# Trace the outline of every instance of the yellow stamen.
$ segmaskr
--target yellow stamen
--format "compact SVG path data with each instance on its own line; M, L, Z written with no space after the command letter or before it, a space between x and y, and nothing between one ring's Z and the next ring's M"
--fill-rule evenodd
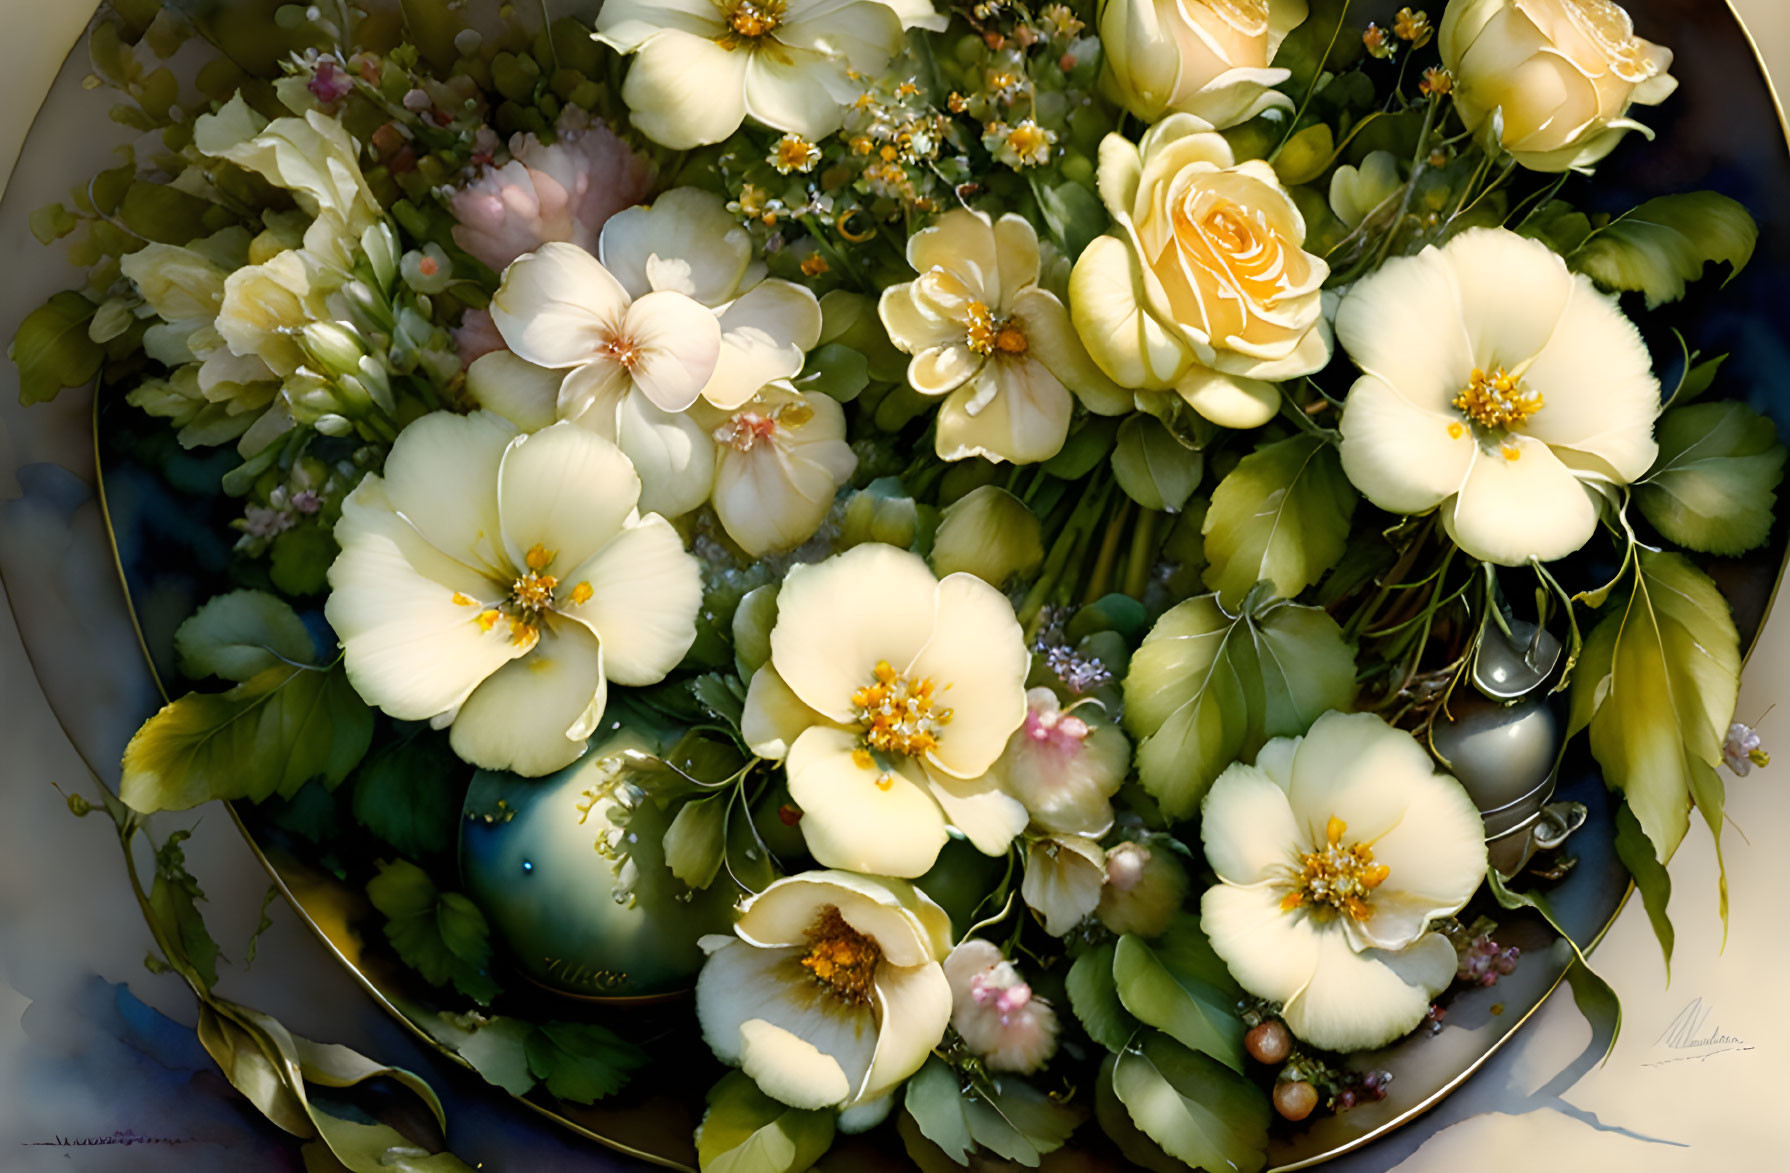
M557 554L557 551L547 550L542 543L537 543L526 553L525 560L529 569L538 573L550 565Z
M1544 399L1539 392L1523 388L1520 378L1498 367L1489 374L1481 369L1473 370L1468 384L1452 402L1472 422L1489 429L1505 429L1519 426L1545 406Z
M852 750L852 759L855 765L864 770L870 770L875 768L874 758L870 751L860 746Z
M972 301L966 309L966 345L976 354L987 355L997 351L1008 354L1023 354L1028 348L1027 336L1009 319L997 318L987 305L980 301Z
M1346 832L1347 826L1343 820L1333 815L1328 820L1326 826L1326 837L1329 844L1334 847L1340 842L1342 835Z
M452 594L451 600L455 605L462 606L475 606L477 601L458 591Z
M1324 850L1303 854L1296 887L1287 892L1281 902L1282 912L1290 912L1309 902L1318 905L1325 905L1358 921L1370 920L1373 912L1367 897L1388 879L1391 870L1387 865L1374 863L1371 845L1363 842L1344 846L1347 824L1340 817L1332 816L1326 821Z
M593 589L588 581L582 581L575 585L570 594L570 602L574 605L581 605L589 601L594 595Z
M476 617L476 622L481 630L488 633L492 630L500 617L500 613L494 610L486 610Z
M846 921L835 905L824 908L807 934L809 948L797 961L830 996L850 1005L864 1006L870 1003L877 969L883 957L880 947L873 939L859 932Z
M1465 434L1465 428L1460 422L1454 422L1449 424L1448 429L1448 433L1451 439L1459 439Z
M936 704L935 696L939 688L931 678L911 679L900 673L886 661L879 661L873 672L873 682L853 693L852 702L857 710L865 747L883 753L917 756L938 748L938 732L951 722L952 710Z
M885 793L891 789L894 783L894 775L889 773L884 773L874 783L879 790Z
M749 39L756 39L767 35L777 28L781 21L783 6L782 0L737 0L728 12L728 27L734 35Z

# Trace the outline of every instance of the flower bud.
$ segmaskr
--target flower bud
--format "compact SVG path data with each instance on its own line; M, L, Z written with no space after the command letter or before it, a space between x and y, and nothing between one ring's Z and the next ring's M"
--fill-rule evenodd
M1104 834L1112 825L1113 815L1109 800L1122 784L1130 762L1130 744L1123 731L1099 718L1101 706L1087 701L1064 711L1056 694L1049 688L1034 688L1027 692L1028 712L991 774L1004 779L1005 788L1026 806L1034 825L1049 832L1095 836Z
M1012 577L1035 570L1043 561L1044 553L1039 519L1019 498L994 485L982 485L944 509L932 550L932 561L935 572L941 576L961 571L971 573L1000 589Z
M404 254L399 267L406 285L416 292L423 294L437 294L446 289L453 276L451 262L442 248L437 244L429 243L421 250L413 250Z
M368 227L362 234L360 243L376 281L381 289L389 291L398 273L398 252L396 235L387 223L381 221Z
M322 434L334 437L343 437L353 434L354 428L353 422L343 416L335 414L325 414L317 419L314 425L315 430Z
M1056 1051L1059 1022L1050 1002L1036 996L1014 967L991 942L975 938L959 944L942 963L953 997L952 1025L970 1048L991 1070L1030 1073L1043 1066Z
M1071 931L1100 904L1102 887L1105 877L1105 854L1094 839L1073 835L1038 838L1029 843L1021 892L1027 906L1042 916L1046 933L1060 937Z
M853 495L848 502L841 523L839 549L843 550L862 543L879 542L905 549L912 547L919 533L919 507L895 478L881 478Z
M1243 123L1270 109L1292 109L1293 101L1273 88L1291 77L1288 70L1268 68L1284 38L1308 17L1307 0L1110 0L1099 7L1099 35L1107 63L1103 81L1109 95L1148 123L1170 112L1193 113L1221 129Z
M301 331L302 344L311 361L324 371L334 375L352 375L358 373L366 348L357 333L345 323L330 321L319 321L306 324Z
M1165 931L1186 899L1189 883L1185 867L1177 856L1165 846L1152 847L1138 841L1118 844L1106 853L1106 883L1101 892L1097 915L1102 924L1115 933L1130 933L1142 937L1153 937Z

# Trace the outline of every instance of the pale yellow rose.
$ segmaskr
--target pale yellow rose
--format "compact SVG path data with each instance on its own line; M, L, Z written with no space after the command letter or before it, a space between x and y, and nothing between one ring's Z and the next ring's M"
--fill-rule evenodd
M1439 51L1454 78L1455 105L1464 123L1473 130L1484 128L1525 167L1546 173L1588 168L1605 157L1629 129L1653 137L1646 127L1627 117L1631 104L1658 105L1676 89L1677 81L1668 74L1673 52L1635 36L1630 14L1611 0L1455 0L1448 7L1439 31Z
M1330 271L1323 260L1303 250L1306 225L1285 188L1265 161L1237 162L1225 138L1193 115L1175 114L1154 125L1137 145L1117 134L1108 135L1100 147L1098 187L1115 223L1115 233L1093 241L1075 265L1070 284L1070 307L1075 326L1094 361L1120 386L1143 391L1174 391L1203 416L1225 427L1257 427L1273 417L1280 403L1275 383L1313 373L1329 363L1333 338L1322 313L1321 288Z
M1283 40L1308 17L1308 0L1105 0L1099 11L1098 30L1106 56L1103 83L1109 95L1138 117L1151 122L1172 111L1193 113L1222 128L1237 125L1272 109L1293 109L1291 99L1273 89L1290 78L1289 70L1270 67Z

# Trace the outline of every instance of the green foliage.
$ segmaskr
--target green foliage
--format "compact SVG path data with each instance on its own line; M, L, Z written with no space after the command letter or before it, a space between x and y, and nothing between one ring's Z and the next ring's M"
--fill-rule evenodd
M1266 1094L1258 1085L1207 1055L1185 1047L1167 1035L1152 1031L1117 1057L1112 1072L1112 1088L1138 1128L1171 1155L1193 1167L1254 1173L1265 1165L1271 1107Z
M1091 241L1105 232L1109 225L1109 217L1104 205L1092 190L1080 183L1065 181L1048 187L1038 186L1034 188L1045 223L1064 256L1072 261L1080 255Z
M1723 788L1716 771L1738 697L1741 660L1738 636L1727 603L1712 581L1680 555L1641 550L1637 554L1634 587L1628 599L1603 619L1587 639L1572 684L1571 733L1589 727L1591 749L1609 785L1621 791L1661 862L1669 860L1688 828L1689 809L1695 801L1716 838L1719 863ZM1725 925L1727 902L1724 871L1720 901Z
M1757 242L1758 226L1745 207L1723 195L1708 191L1659 196L1594 231L1568 259L1572 267L1610 290L1644 292L1649 309L1683 297L1688 283L1701 277L1707 263L1728 263L1735 276L1749 263Z
M130 230L147 240L182 246L208 232L208 215L215 205L168 184L139 180L129 184L119 208L118 217Z
M724 861L730 792L686 801L663 835L663 847L666 864L676 878L692 889L704 889L713 881Z
M1201 452L1185 445L1162 423L1150 415L1139 413L1127 418L1119 427L1112 461L1115 477L1120 487L1138 504L1148 509L1179 512L1197 487L1203 474L1204 460Z
M1060 1104L1015 1076L973 1081L966 1085L949 1065L935 1056L908 1082L903 1103L922 1134L958 1164L968 1164L971 1154L981 1149L1027 1167L1038 1167L1043 1156L1060 1148L1085 1117L1080 1110Z
M1273 163L1274 169L1283 184L1292 187L1311 182L1319 177L1330 165L1336 154L1334 135L1328 123L1317 123L1298 132L1282 146Z
M367 885L368 895L375 907L386 917L385 934L404 962L435 986L450 986L481 1004L487 1003L500 989L488 972L491 955L488 926L482 911L461 893L440 892L426 872L405 860L382 863L378 873Z
M1111 1052L1122 1051L1140 1026L1121 1001L1114 974L1117 943L1108 941L1091 948L1075 959L1067 975L1066 986L1072 1011L1093 1040Z
M120 797L138 812L188 809L214 799L265 799L275 793L290 798L307 781L320 777L330 788L339 784L368 751L373 729L373 715L349 684L341 667L319 668L277 664L222 693L192 693L164 707L137 731L124 752Z
M588 1104L613 1094L627 1084L630 1073L645 1064L649 1056L605 1027L596 1024L552 1022L540 1025L528 1036L525 1045L529 1070L552 1095L572 1102Z
M1244 1066L1244 1024L1235 1008L1241 993L1224 964L1212 950L1194 916L1182 914L1162 937L1151 943L1128 933L1118 941L1113 963L1115 989L1124 1007L1142 1023L1155 1027L1186 1046L1210 1056L1241 1073Z
M1617 810L1615 845L1618 855L1641 895L1645 909L1663 953L1669 981L1671 959L1675 941L1675 932L1668 915L1671 886L1669 873L1656 857L1653 846L1628 806L1622 805Z
M1578 943L1567 933L1546 897L1538 892L1517 892L1509 889L1494 867L1487 871L1487 887L1501 907L1510 910L1527 908L1538 912L1561 938L1556 946L1572 953L1572 959L1566 972L1576 1002L1596 1031L1608 1030L1609 1036L1604 1059L1613 1052L1621 1027L1621 1004L1612 987L1591 967Z
M800 1173L813 1165L831 1146L835 1129L833 1112L796 1110L764 1095L750 1077L739 1071L728 1072L707 1094L708 1107L695 1135L701 1173Z
M1656 430L1660 453L1651 472L1635 487L1635 500L1644 516L1670 541L1699 552L1733 556L1762 545L1769 538L1777 489L1782 480L1786 453L1773 422L1740 402L1718 401L1676 408L1664 414Z
M181 671L193 680L216 676L239 683L280 664L311 664L316 656L314 642L303 621L287 603L262 591L240 590L213 597L176 629L174 645Z
M1071 481L1078 480L1092 472L1114 449L1120 425L1118 418L1089 414L1073 427L1061 449L1039 467L1052 476Z
M446 736L417 725L411 735L382 746L358 766L352 781L352 811L356 822L406 856L424 857L446 852L454 841L464 780L471 770L450 749Z
M63 388L84 385L96 377L104 357L103 348L89 337L88 324L97 306L78 292L66 291L53 295L48 301L23 319L7 352L20 372L20 403L28 405L52 401Z
M841 403L849 403L859 395L869 383L870 375L868 361L863 353L841 344L829 343L810 352L802 371L793 381L795 386L806 393L827 395Z
M1133 657L1124 685L1126 725L1141 742L1136 757L1141 782L1171 820L1190 818L1217 775L1232 762L1252 756L1269 738L1303 733L1318 716L1331 709L1348 709L1355 695L1354 657L1337 624L1323 610L1269 600L1234 617L1223 609L1214 594L1184 601L1164 614Z
M1540 240L1562 256L1568 256L1585 243L1592 230L1590 218L1567 202L1560 200L1551 200L1527 216L1516 229L1519 234L1528 238Z
M327 585L327 571L339 551L330 529L313 526L304 526L280 533L272 542L269 572L274 585L289 595L303 597L321 593Z
M1343 557L1357 495L1342 470L1337 448L1319 436L1299 435L1261 447L1241 461L1215 488L1203 527L1208 565L1203 579L1227 607L1235 608L1258 581L1269 580L1282 598L1294 598Z
M52 203L33 210L29 217L29 228L35 238L42 244L47 245L66 236L77 228L80 221L61 203Z
M216 984L216 965L219 954L218 946L209 934L197 906L206 896L186 869L184 851L180 844L190 837L190 831L183 829L172 832L156 852L156 870L149 897L150 909L179 948L181 963L189 967L207 990Z

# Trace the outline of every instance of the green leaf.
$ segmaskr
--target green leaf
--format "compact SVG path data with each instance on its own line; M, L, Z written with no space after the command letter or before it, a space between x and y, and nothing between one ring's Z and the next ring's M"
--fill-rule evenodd
M1072 429L1062 448L1056 454L1039 466L1046 474L1067 480L1079 480L1093 471L1114 448L1120 424L1118 419L1106 416L1088 415Z
M1021 1079L1011 1076L963 1084L951 1067L934 1056L908 1084L904 1103L923 1135L959 1164L968 1164L971 1154L981 1149L1029 1168L1038 1167L1044 1155L1059 1149L1085 1117L1081 1111L1056 1102Z
M1170 819L1191 818L1213 780L1231 763L1252 756L1269 738L1302 733L1324 711L1350 708L1355 694L1354 659L1338 625L1321 610L1273 601L1250 615L1232 616L1210 595L1184 601L1163 614L1132 658L1124 686L1126 726L1141 742L1136 755L1140 781Z
M691 682L691 689L697 700L710 713L737 731L743 718L745 691L738 677L717 672L704 674Z
M792 1108L763 1094L750 1077L739 1071L730 1071L708 1092L706 1112L695 1134L701 1173L798 1173L811 1167L830 1147L835 1133L834 1113L826 1111L809 1111Z
M1105 207L1093 191L1075 181L1065 181L1049 187L1038 186L1034 188L1047 226L1066 257L1072 260L1080 255L1091 241L1108 230L1109 217Z
M1724 401L1694 404L1667 412L1657 426L1659 455L1652 470L1635 488L1635 501L1648 521L1673 543L1701 552L1732 556L1760 546L1769 538L1777 489L1783 478L1786 454L1773 421L1739 402Z
M84 386L95 377L103 360L104 350L88 336L88 324L95 311L95 304L75 291L63 291L52 296L48 302L24 317L7 352L20 372L20 403L28 405L52 401L63 388Z
M1102 1061L1095 1083L1095 1113L1102 1130L1117 1146L1130 1165L1157 1173L1187 1173L1187 1166L1169 1155L1139 1129L1125 1105L1120 1101L1113 1087L1112 1075L1116 1065L1116 1055L1108 1055Z
M33 235L41 244L48 245L66 236L78 226L79 220L61 203L51 203L33 210L29 217L29 228Z
M841 403L848 403L857 397L870 382L868 361L863 353L838 343L828 343L810 352L803 369L793 382L798 389L806 393L826 395Z
M663 835L664 860L676 878L692 889L705 889L713 880L724 862L726 829L730 794L725 793L685 802Z
M1265 1165L1271 1107L1265 1093L1254 1083L1208 1056L1187 1048L1162 1033L1151 1032L1118 1056L1112 1075L1113 1089L1138 1127L1169 1154L1197 1168L1255 1173Z
M261 591L241 590L214 597L177 628L173 642L182 673L194 679L217 676L240 683L268 669L284 664L312 664L316 653L315 644L301 617L285 602Z
M1334 135L1328 123L1317 123L1298 132L1281 147L1273 162L1273 167L1282 184L1291 187L1310 182L1320 176L1329 166L1336 154Z
M1615 845L1619 857L1633 879L1664 956L1669 982L1671 961L1675 940L1675 932L1668 916L1671 882L1669 872L1655 856L1653 845L1628 807L1622 804L1617 810Z
M1208 563L1203 580L1229 608L1236 608L1258 581L1269 580L1281 597L1292 598L1319 579L1344 554L1357 494L1343 473L1336 447L1319 436L1300 435L1263 446L1240 462L1214 489L1203 528Z
M1114 975L1115 942L1108 941L1091 948L1076 958L1066 977L1066 986L1071 1008L1089 1035L1095 1042L1113 1052L1121 1051L1140 1025L1121 1002Z
M270 576L275 586L287 594L302 597L321 593L327 584L327 572L339 550L330 530L313 526L306 526L286 531L276 536L271 547Z
M1585 243L1592 230L1590 218L1567 202L1553 199L1529 215L1517 229L1519 235L1544 242L1563 257L1569 255Z
M503 1016L485 1016L474 1012L459 1016L439 1011L431 1013L418 1006L412 1015L408 1006L401 1006L410 1020L417 1023L433 1038L461 1056L488 1082L517 1096L525 1095L537 1082L527 1066L526 1041L535 1028L531 1022Z
M1661 861L1669 860L1688 828L1689 810L1698 791L1709 794L1738 697L1740 661L1739 642L1727 601L1708 577L1680 555L1641 550L1637 556L1635 586L1629 598L1601 621L1588 638L1572 683L1573 730L1589 725L1591 750L1611 786L1622 792Z
M602 1025L552 1022L540 1025L528 1038L526 1045L529 1069L553 1095L568 1101L588 1104L618 1092L627 1083L631 1072L646 1064L648 1055Z
M171 963L196 975L208 991L217 981L216 965L219 949L209 934L197 904L206 898L195 879L186 871L182 842L190 837L190 832L183 829L172 832L156 852L156 870L149 898L150 907L163 929L172 939L170 944L178 946L181 956L168 958Z
M420 729L415 735L380 748L361 763L352 780L352 808L355 821L406 856L425 857L445 852L454 844L463 783L471 770L451 751L445 734Z
M117 216L131 231L149 240L169 244L183 245L206 233L205 213L213 206L206 201L168 184L137 180L127 188Z
M1648 309L1683 298L1688 282L1698 279L1709 262L1731 264L1731 278L1745 268L1752 257L1758 236L1758 225L1745 207L1726 196L1706 191L1661 196L1650 200L1597 230L1568 258L1572 267L1610 290L1645 292Z
M264 799L273 794L289 797L313 777L332 787L340 783L368 751L373 729L373 715L354 691L340 666L324 669L276 665L223 693L192 693L164 707L137 731L124 752L120 797L138 812L188 809L214 799Z
M382 863L379 872L367 885L368 895L375 907L387 918L385 934L402 959L433 985L444 987L451 985L465 995L484 1005L500 990L488 971L491 955L488 925L481 910L462 894L439 891L427 872L404 860Z
M1114 960L1114 978L1119 997L1126 1009L1147 1025L1156 1027L1186 1046L1205 1053L1240 1073L1243 1069L1243 1022L1235 1011L1236 993L1212 986L1192 975L1171 967L1144 940L1128 933L1118 942Z
M1186 447L1156 418L1140 413L1127 418L1119 427L1112 463L1117 484L1135 501L1147 509L1179 512L1197 487L1203 474L1204 458L1200 452Z
M1539 892L1515 892L1508 888L1495 868L1487 868L1487 886L1501 907L1512 910L1528 908L1538 912L1561 938L1560 944L1571 951L1573 956L1566 973L1577 1004L1590 1021L1595 1032L1608 1028L1609 1037L1604 1057L1605 1062L1613 1052L1620 1032L1622 1016L1620 1002L1612 987L1590 966L1583 951L1562 926L1549 901Z
M1687 361L1687 369L1667 407L1682 407L1699 398L1711 388L1730 355L1724 354L1700 362L1696 361L1699 355L1692 354Z

